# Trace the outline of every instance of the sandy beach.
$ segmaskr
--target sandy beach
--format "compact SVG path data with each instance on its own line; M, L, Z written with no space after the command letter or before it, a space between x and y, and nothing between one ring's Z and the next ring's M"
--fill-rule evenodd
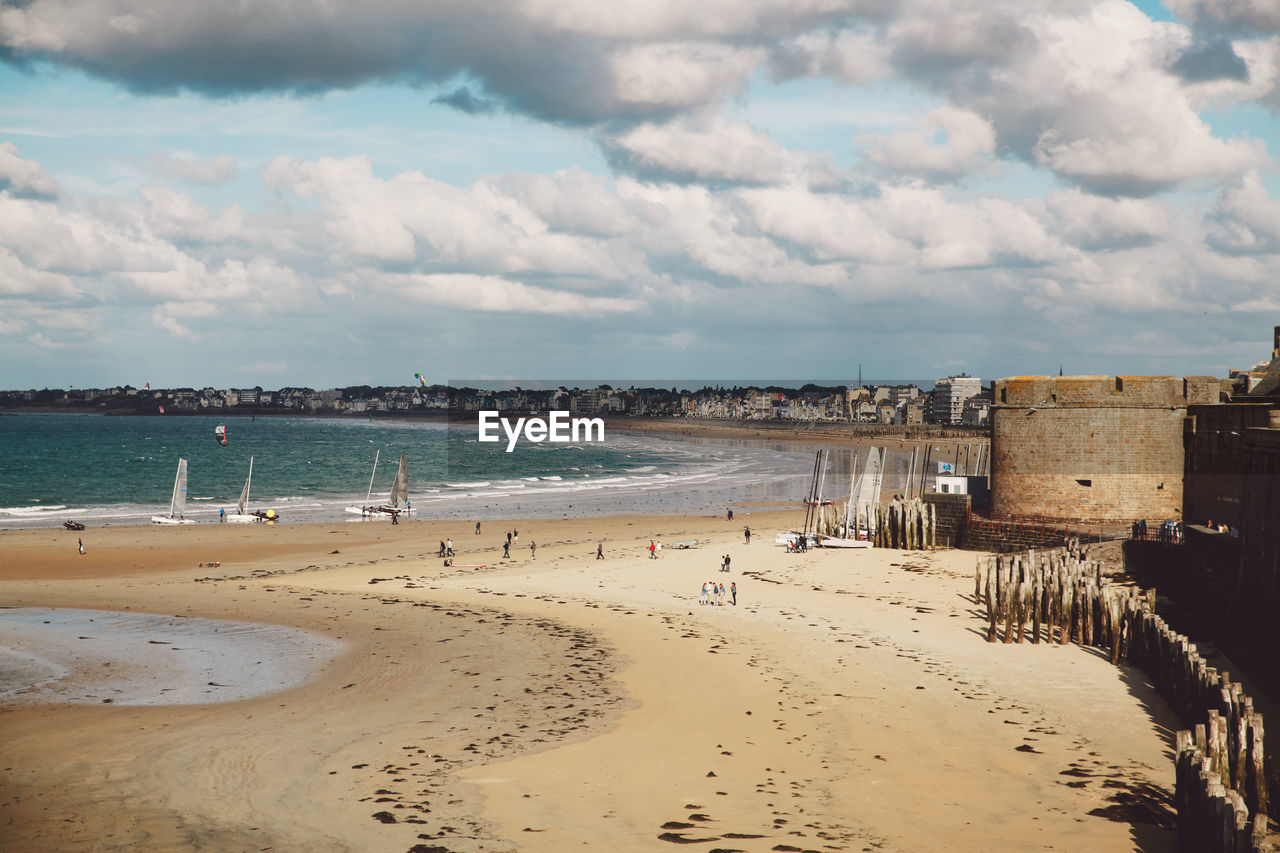
M790 556L771 542L797 515L739 507L734 521L707 516L485 521L482 536L457 521L353 524L0 531L0 591L4 608L76 608L222 620L298 629L333 643L306 684L237 701L197 704L69 703L39 687L0 702L0 850L562 851L568 849L667 850L682 844L701 850L1173 850L1171 719L1139 674L1074 646L990 645L973 595L973 552L823 551ZM700 605L703 582L736 583L737 604ZM129 677L98 661L93 672L64 662L73 678L102 682ZM446 537L454 539L457 565L445 568L434 552ZM499 543L515 527L520 537L504 561ZM664 544L660 560L647 557L651 538ZM180 618L170 641L183 643ZM728 553L733 571L716 571Z

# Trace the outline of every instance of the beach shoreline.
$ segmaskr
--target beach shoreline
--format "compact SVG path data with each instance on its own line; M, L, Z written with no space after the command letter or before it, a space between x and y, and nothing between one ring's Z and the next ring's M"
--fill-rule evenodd
M774 531L794 524L795 512L742 509L731 523L722 514L494 520L479 537L457 521L255 527L121 528L88 531L83 557L66 531L0 531L0 591L7 606L70 607L220 618L299 628L346 644L313 680L290 690L219 705L1 705L0 849L413 849L417 843L460 853L604 846L650 850L702 838L725 849L971 850L1080 848L1170 850L1168 718L1137 675L1076 647L988 645L972 600L973 553L828 550L790 556L771 544ZM1118 795L1138 797L1152 822L1107 820ZM737 604L699 605L700 586L722 580L736 586ZM434 556L438 540L452 538L458 555L450 568ZM517 527L520 537L504 562L499 544ZM666 545L657 561L646 556L651 538ZM724 553L733 556L731 573L716 572Z

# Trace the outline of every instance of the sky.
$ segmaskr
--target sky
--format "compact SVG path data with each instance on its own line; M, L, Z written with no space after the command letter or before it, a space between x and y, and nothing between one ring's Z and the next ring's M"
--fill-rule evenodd
M1280 308L1280 6L1273 0L659 0L618 4L587 0L287 0L158 4L148 0L0 0L0 388L410 385L419 371L431 382L561 376L617 381L645 377L814 378L982 376L1037 374L1224 374L1268 358Z

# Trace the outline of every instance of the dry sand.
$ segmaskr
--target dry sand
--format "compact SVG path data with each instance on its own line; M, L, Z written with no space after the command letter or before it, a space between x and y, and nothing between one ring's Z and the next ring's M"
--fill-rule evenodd
M32 704L30 696L0 706L0 850L562 851L571 849L753 851L794 850L1173 850L1169 716L1140 673L1073 646L990 645L972 596L974 553L865 550L787 555L771 541L797 514L738 511L737 517L644 517L488 522L478 538L466 524L437 522L111 529L0 532L0 601L7 606L91 608L239 620L300 628L341 642L344 650L303 686L238 702L177 706ZM699 587L710 582L738 583L738 605L700 606ZM433 552L446 535L454 538L458 561L488 568L444 568ZM503 532L520 527L512 560L500 560ZM650 537L667 544L659 561L646 557ZM707 543L684 551L669 546L691 538ZM716 572L725 553L732 555L732 573Z

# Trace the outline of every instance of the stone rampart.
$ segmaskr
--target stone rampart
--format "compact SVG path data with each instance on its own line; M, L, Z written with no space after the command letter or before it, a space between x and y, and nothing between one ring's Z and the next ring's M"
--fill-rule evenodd
M1184 462L1183 435L1187 406L1218 403L1220 382L1212 377L1134 376L1028 376L995 380L992 416L992 512L997 517L1033 517L1084 522L1128 522L1140 518L1155 520L1181 517Z

